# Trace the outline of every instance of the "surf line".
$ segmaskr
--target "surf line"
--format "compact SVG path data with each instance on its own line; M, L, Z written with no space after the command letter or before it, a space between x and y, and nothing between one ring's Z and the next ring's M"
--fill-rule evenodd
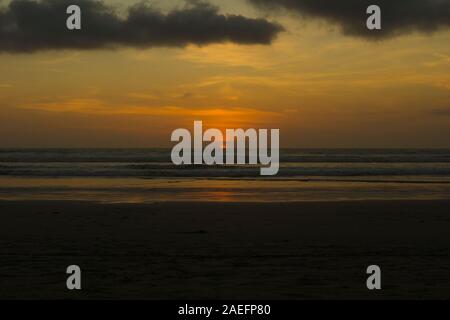
M209 129L203 132L203 121L194 121L194 132L193 139L190 131L184 128L180 128L173 131L171 137L171 142L180 142L173 147L171 154L172 162L176 165L188 165L192 164L192 148L194 151L193 163L197 165L205 164L208 165L243 165L247 164L254 165L261 164L260 175L265 176L272 176L277 174L279 170L279 138L280 134L279 129L270 129L270 156L268 151L269 137L269 129L246 129L226 129L225 137L220 129ZM224 158L224 149L226 149L226 153ZM208 143L204 148L204 143Z

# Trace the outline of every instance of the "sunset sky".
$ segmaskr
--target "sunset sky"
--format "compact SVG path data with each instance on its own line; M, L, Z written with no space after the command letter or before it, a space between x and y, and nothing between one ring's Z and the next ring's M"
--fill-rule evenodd
M193 0L187 5L182 1L151 1L142 17L164 17L150 27L164 26L164 30L134 37L131 33L142 30L133 23L122 23L125 29L115 28L116 34L112 36L100 20L83 19L82 35L66 35L64 10L57 20L51 17L53 3L80 3L83 14L91 15L89 4L94 0L72 1L45 0L39 2L48 8L33 22L33 16L26 22L14 15L27 9L22 0L0 1L0 128L0 147L171 147L170 134L176 127L192 128L194 120L203 120L206 127L229 128L279 128L282 147L450 147L450 1L394 1L407 7L396 7L387 1L378 1L386 18L383 33L374 37L359 29L359 21L364 28L367 15L363 12L352 12L349 5L358 0L333 1L343 6L326 7L328 1L280 0L210 0L209 4ZM127 9L138 1L111 1L102 1L119 21L127 19ZM181 18L185 12L207 22L197 25L169 18L174 9ZM37 42L27 40L28 33L36 25L45 25L33 35ZM420 10L408 10L407 5L421 2ZM91 17L104 17L94 10ZM172 21L180 23L173 28Z

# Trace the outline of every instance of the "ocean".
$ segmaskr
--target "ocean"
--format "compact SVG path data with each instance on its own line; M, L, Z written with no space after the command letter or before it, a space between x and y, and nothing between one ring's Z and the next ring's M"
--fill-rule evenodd
M450 149L280 149L280 173L273 177L261 177L258 166L239 165L229 166L174 166L170 160L170 149L0 149L0 200L75 200L108 202L203 201L257 202L365 200L420 199L450 199Z

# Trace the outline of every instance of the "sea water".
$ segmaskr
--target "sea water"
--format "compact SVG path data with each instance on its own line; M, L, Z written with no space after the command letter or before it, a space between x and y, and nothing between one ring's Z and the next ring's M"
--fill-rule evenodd
M170 149L151 149L0 149L0 199L9 200L83 200L109 202L199 201L249 201L253 202L272 201L313 201L415 199L450 199L450 149L280 149L280 171L276 177L260 177L258 166L241 165L223 166L205 166L201 165L175 166L170 161Z

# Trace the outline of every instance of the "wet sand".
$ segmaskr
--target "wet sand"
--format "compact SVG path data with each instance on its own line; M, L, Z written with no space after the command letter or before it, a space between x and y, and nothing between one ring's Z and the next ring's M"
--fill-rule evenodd
M19 202L0 201L0 298L12 299L16 298L151 299L347 299L450 298L450 201L380 201L269 203L179 203L129 204L102 204L90 202L23 201ZM75 263L82 268L82 291L75 292L67 291L65 268ZM374 263L382 268L382 290L374 292L366 289L366 267Z

